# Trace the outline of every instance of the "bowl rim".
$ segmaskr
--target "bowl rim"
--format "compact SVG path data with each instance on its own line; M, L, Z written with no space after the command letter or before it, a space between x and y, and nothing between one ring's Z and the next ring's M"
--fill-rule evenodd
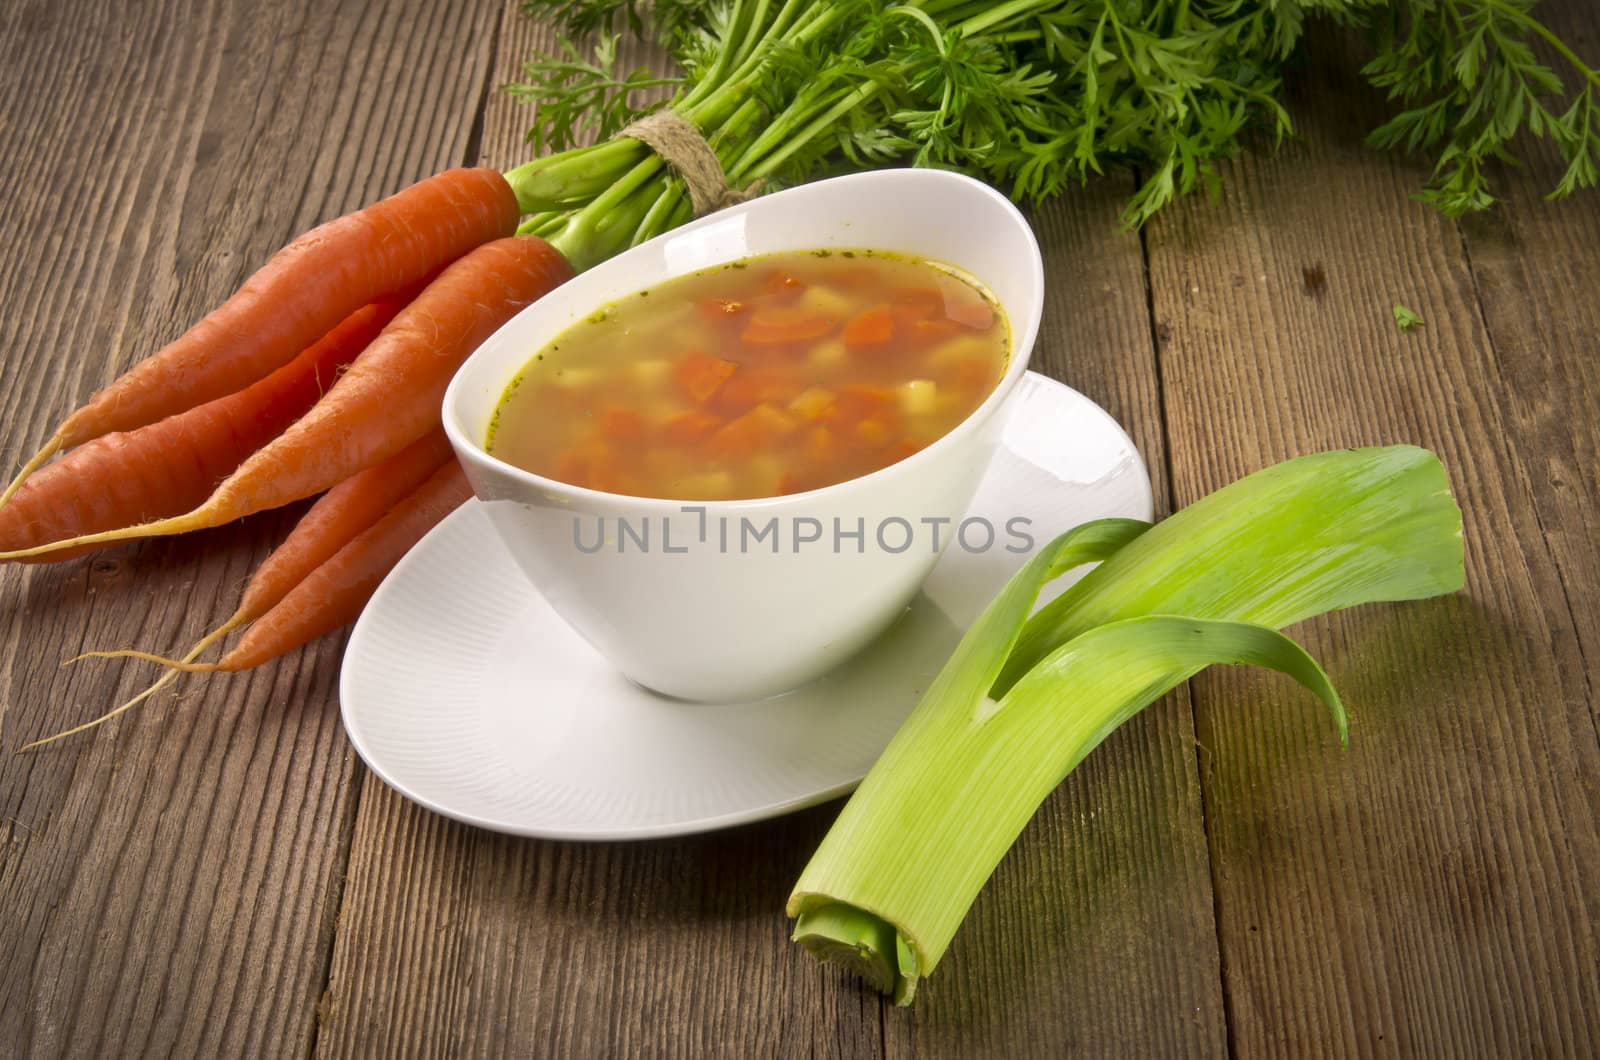
M1004 374L983 401L943 435L914 454L874 471L802 492L762 497L722 499L668 498L615 493L577 485L538 474L498 458L472 438L452 412L471 363L506 328L539 303L532 303L516 314L480 345L454 373L442 402L441 417L445 432L459 459L470 460L486 470L558 498L589 506L604 504L649 513L703 512L707 515L755 511L818 501L827 495L877 483L894 474L907 474L925 467L974 433L995 415L1016 390L1027 370L1042 316L1045 295L1042 254L1031 226L1016 205L994 187L964 174L933 168L897 167L855 173L804 183L715 212L659 235L593 267L589 274L708 225L757 209L769 209L786 195L824 185L907 180L949 182L996 203L1021 232L1027 253L1027 283L1038 294L1023 326L987 285L963 266L943 261L974 280L997 302L1012 330L1013 348ZM715 265L711 263L640 283L649 288ZM784 253L781 248L760 253Z

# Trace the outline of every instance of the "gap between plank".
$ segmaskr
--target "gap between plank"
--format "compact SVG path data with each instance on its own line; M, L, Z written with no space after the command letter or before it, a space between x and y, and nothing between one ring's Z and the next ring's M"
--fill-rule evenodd
M493 88L496 61L499 54L499 43L506 15L506 5L500 5L491 31L483 80L478 94L476 110L468 134L464 149L463 164L470 166L479 164L486 118L488 100Z
M351 795L338 835L340 848L333 861L340 867L331 882L329 905L334 911L321 971L323 986L314 1003L307 1052L308 1059L316 1057L327 1011L333 962L345 910L345 894L362 798L369 771L350 746L346 746L346 754L355 758L355 774L351 783Z
M1209 822L1211 813L1200 757L1202 749L1198 739L1199 725L1193 681L1185 681L1182 686L1187 698L1195 744L1193 758L1195 782L1199 791L1202 834L1205 838L1205 859L1211 890L1214 935L1217 947L1219 988L1222 999L1225 1046L1230 1057L1238 1056L1233 1008L1227 973L1226 941L1221 928L1220 892L1216 861L1212 854ZM1148 227L1140 226L1138 233L1144 276L1144 290L1150 342L1152 348L1168 515L1177 508L1176 474L1172 451L1172 436L1163 369L1163 345L1155 308ZM1137 168L1133 174L1136 186L1144 177Z
M1587 701L1593 704L1595 695L1591 665L1586 655L1580 624L1565 577L1560 556L1551 545L1543 514L1531 482L1531 475L1519 451L1508 442L1505 450L1517 469L1539 532L1539 538L1553 569L1556 573L1562 600L1573 634L1573 641L1583 666L1583 678ZM1460 218L1451 222L1457 233L1479 323L1488 342L1495 373L1503 395L1511 390L1504 375L1500 348L1486 310L1482 289L1472 258L1471 242ZM1589 712L1597 744L1600 745L1600 714Z

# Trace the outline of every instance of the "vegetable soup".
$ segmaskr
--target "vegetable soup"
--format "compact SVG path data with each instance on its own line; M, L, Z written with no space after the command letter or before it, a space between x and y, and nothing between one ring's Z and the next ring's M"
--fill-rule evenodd
M486 447L497 458L547 477L608 492L684 500L744 499L801 492L861 476L906 458L949 432L985 400L1005 372L1010 342L1007 322L993 301L974 283L944 265L880 252L819 250L761 256L693 273L626 297L574 325L533 358L509 385L490 423Z

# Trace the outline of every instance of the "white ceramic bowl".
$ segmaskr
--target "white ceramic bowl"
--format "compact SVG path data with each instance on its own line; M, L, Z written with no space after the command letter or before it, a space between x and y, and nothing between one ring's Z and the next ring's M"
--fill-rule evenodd
M981 182L943 171L905 169L857 174L795 187L709 216L641 245L573 279L511 320L470 357L447 390L443 411L445 429L496 530L519 566L567 621L630 679L657 692L691 700L720 701L757 698L791 689L829 670L870 641L901 613L957 530L992 454L1003 421L1002 410L1025 371L1043 306L1043 272L1038 246L1026 221L1005 197ZM896 251L952 264L976 277L998 299L1011 324L1010 362L996 390L951 433L906 460L860 478L801 494L752 500L689 502L605 494L536 475L491 457L483 448L489 420L506 386L538 350L595 309L675 276L754 255L826 247ZM968 525L963 547L984 547L985 527ZM993 549L1007 547L1006 527L993 525Z

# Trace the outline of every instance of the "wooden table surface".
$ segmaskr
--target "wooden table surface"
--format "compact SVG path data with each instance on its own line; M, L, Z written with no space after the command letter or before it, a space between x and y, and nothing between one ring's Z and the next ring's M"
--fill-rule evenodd
M1312 67L1294 76L1291 105L1301 136L1277 153L1224 164L1221 200L1184 202L1135 235L1113 224L1132 178L1106 178L1035 212L1051 293L1036 364L1111 409L1140 443L1165 512L1272 461L1323 448L1405 440L1434 448L1449 468L1466 516L1467 591L1427 603L1368 607L1306 623L1296 631L1337 680L1354 714L1349 748L1288 681L1237 670L1205 674L1116 733L1047 802L985 891L913 1010L899 1010L791 946L781 904L838 805L704 837L621 846L515 840L455 824L404 801L361 766L337 719L338 636L249 675L201 678L94 733L19 757L15 746L91 717L140 686L144 668L58 662L90 646L185 644L231 611L239 586L297 513L0 575L0 1055L1109 1056L1199 1055L1590 1056L1600 1054L1600 503L1600 192L1549 205L1550 158L1502 175L1504 209L1457 224L1414 201L1426 165L1361 147L1385 106L1361 85L1347 44L1319 30ZM454 163L517 161L528 114L495 91L544 33L506 1L8 0L0 25L0 399L6 458L32 448L67 409L200 316L291 235ZM1550 20L1592 63L1600 59L1600 14L1585 0L1551 4ZM1419 311L1427 325L1402 334L1390 316L1395 301Z

